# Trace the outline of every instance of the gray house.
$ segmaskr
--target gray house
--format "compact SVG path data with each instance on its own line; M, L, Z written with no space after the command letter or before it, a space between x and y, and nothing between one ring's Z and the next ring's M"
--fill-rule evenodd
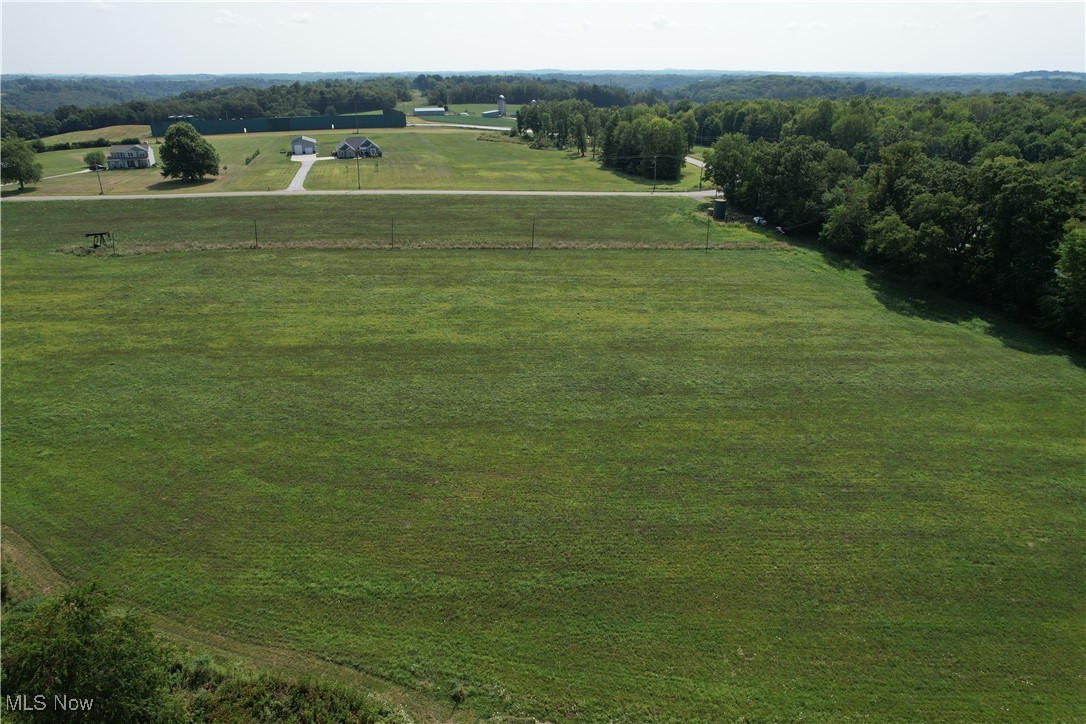
M379 147L366 137L355 136L346 138L337 147L335 154L337 158L343 159L347 159L359 157L380 157L382 153Z
M317 143L315 139L305 136L301 136L292 140L291 144L292 154L296 155L317 154Z
M111 145L107 159L107 168L112 169L135 168L146 168L156 165L154 152L150 144L143 143L128 145Z

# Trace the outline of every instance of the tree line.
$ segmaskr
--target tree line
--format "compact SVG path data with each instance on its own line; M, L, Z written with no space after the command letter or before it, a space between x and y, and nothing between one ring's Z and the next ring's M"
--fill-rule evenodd
M1086 86L1086 73L1037 70L1009 75L807 75L730 73L691 71L659 73L625 72L569 73L559 72L506 75L459 75L446 78L432 73L416 76L414 86L429 93L435 85L456 86L453 102L491 102L500 83L514 95L497 90L520 103L535 100L587 99L600 106L691 100L697 102L760 99L848 98L853 95L898 96L937 93L1080 93ZM408 74L344 73L323 73L227 75L162 75L68 78L3 75L4 106L10 110L46 113L66 104L81 107L108 106L132 100L153 100L186 92L231 87L265 88L269 86L322 80L365 81L380 77L407 78ZM559 81L565 94L554 95L552 81ZM575 95L567 93L569 88L582 89ZM471 85L492 87L471 90ZM624 99L621 90L633 94ZM639 94L652 90L652 96Z
M600 107L623 106L645 102L652 103L656 97L654 91L631 92L619 86L571 80L564 78L537 78L522 76L445 76L430 74L419 74L411 84L426 97L429 104L442 106L467 103L494 103L499 95L504 95L509 104L524 104L533 100L540 101L583 100Z
M787 229L803 229L829 248L862 258L917 284L976 301L1086 344L1086 94L942 98L823 101L801 104L726 104L694 108L694 115L723 130L706 155L706 175L736 207L765 217Z
M1084 91L1085 74L1040 71L1009 75L944 75L858 76L836 75L832 76L760 75L727 75L716 78L697 79L680 86L669 88L665 97L670 100L688 99L697 102L764 99L793 100L816 98L842 100L858 95L869 97L909 97L932 94L975 94L1074 93Z
M846 100L694 102L599 108L585 101L539 102L521 107L512 133L527 138L534 147L593 149L605 167L649 178L678 179L688 150L710 139L705 175L737 209L768 218L785 230L818 238L828 248L862 258L914 283L976 301L1086 344L1086 94L995 96L938 96L878 99L855 96Z
M348 114L395 108L398 103L411 99L410 86L407 78L379 78L365 81L323 80L307 83L278 84L266 88L236 87L189 91L170 97L154 100L134 100L102 107L83 108L73 105L61 106L48 113L39 114L3 109L0 134L29 140L69 132L95 129L115 125L143 125L175 115L191 115L206 119L275 117Z
M513 134L528 138L534 148L576 148L583 157L591 146L594 155L598 148L600 161L606 166L622 172L660 180L676 180L681 174L687 153L693 143L696 125L692 112L673 114L665 104L627 106L620 108L597 108L584 99L554 102L539 102L520 107Z

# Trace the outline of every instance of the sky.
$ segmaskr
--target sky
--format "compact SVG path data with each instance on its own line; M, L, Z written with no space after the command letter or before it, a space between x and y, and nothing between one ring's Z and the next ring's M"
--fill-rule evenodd
M756 2L532 2L516 0L497 2L228 2L185 0L154 2L97 1L93 2L1 2L3 74L224 74L247 73L568 70L700 70L796 72L1009 73L1039 69L1086 72L1086 2Z

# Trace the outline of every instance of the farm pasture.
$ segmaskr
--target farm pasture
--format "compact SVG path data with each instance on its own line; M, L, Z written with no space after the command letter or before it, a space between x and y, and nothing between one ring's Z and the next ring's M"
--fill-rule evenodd
M539 199L313 197L4 203L3 522L29 541L67 578L97 580L137 610L247 644L309 653L435 698L465 686L467 711L558 720L1073 720L1083 711L1083 438L1084 360L1035 334L969 306L900 287L834 257L742 227L709 228L715 249L699 249L706 221L689 199ZM105 219L125 230L119 258L68 255L81 229ZM525 249L527 222L536 216L564 224L546 249ZM408 248L381 249L376 234L389 216L404 220ZM681 248L566 249L585 241ZM253 218L270 231L257 249L245 244Z

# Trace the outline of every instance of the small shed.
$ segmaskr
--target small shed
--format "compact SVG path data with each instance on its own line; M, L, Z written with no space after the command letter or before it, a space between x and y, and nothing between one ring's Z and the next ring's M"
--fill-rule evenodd
M482 112L482 117L489 118L497 118L502 115L500 111L496 109L492 110L489 110Z
M315 139L307 136L301 136L292 140L291 145L293 155L317 154L317 143Z

